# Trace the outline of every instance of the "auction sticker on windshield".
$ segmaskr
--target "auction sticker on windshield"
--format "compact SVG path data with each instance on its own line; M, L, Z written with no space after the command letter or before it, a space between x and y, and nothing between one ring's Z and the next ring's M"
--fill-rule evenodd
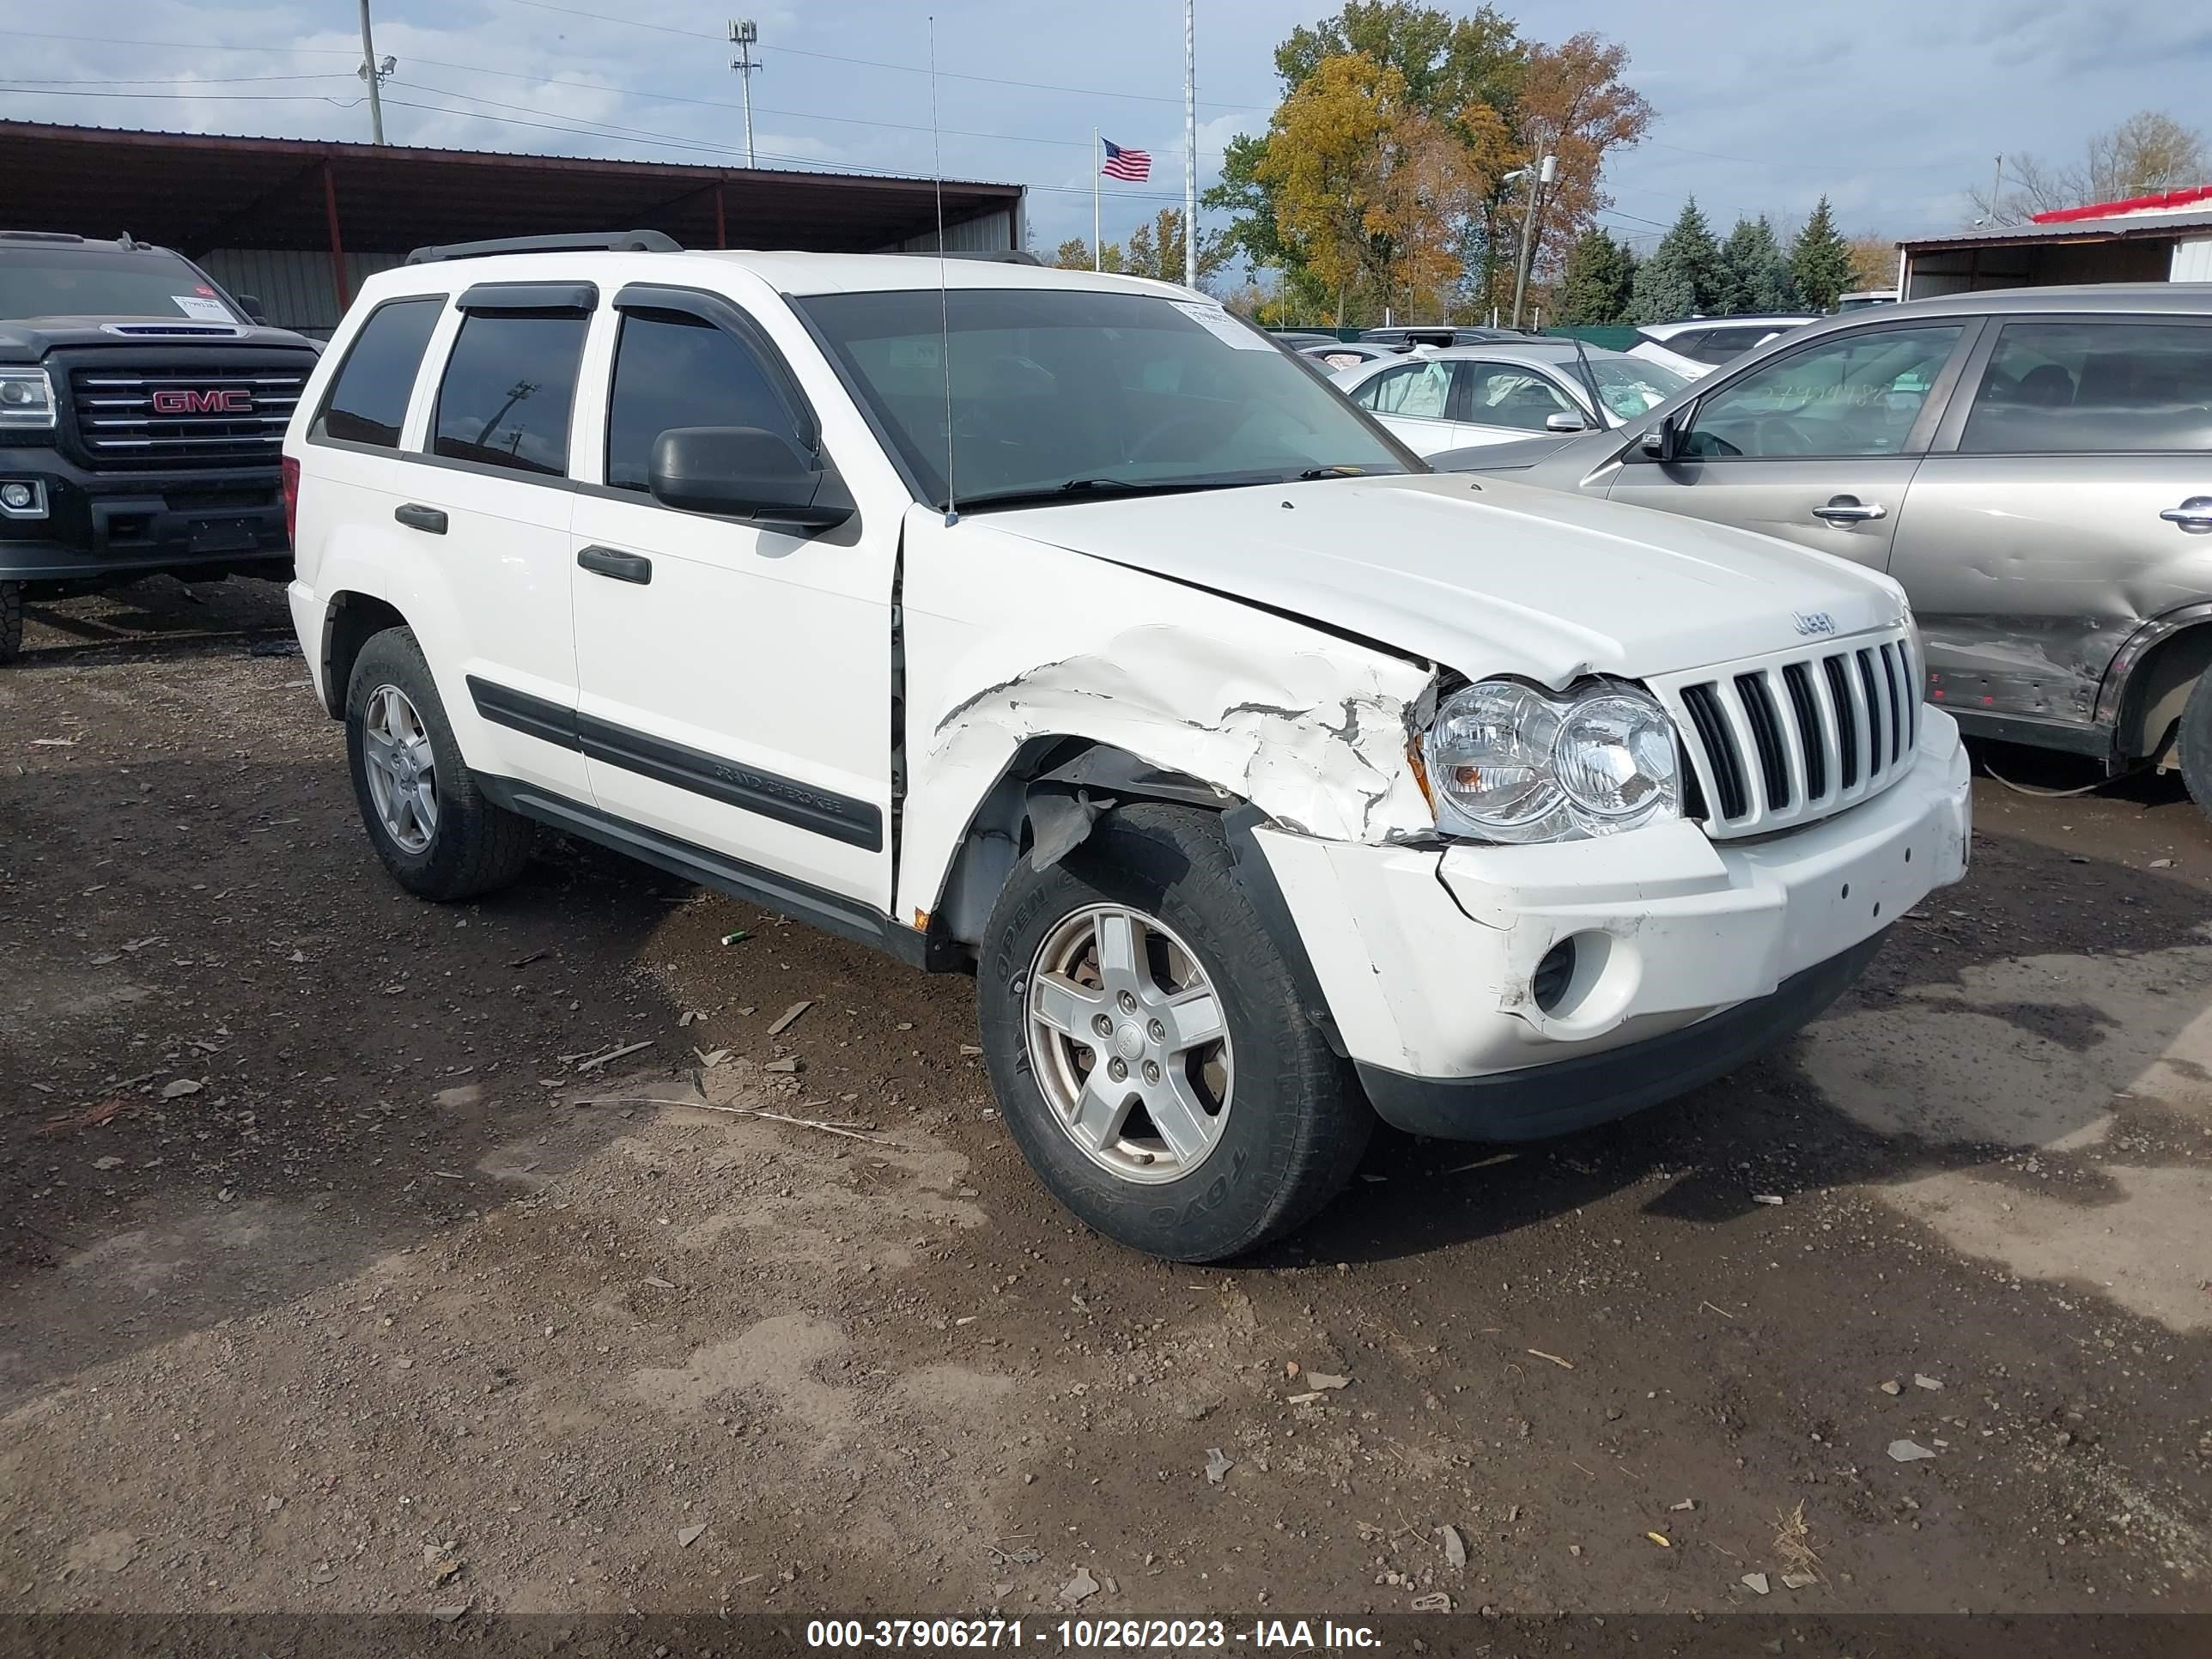
M1170 301L1170 304L1232 347L1242 349L1273 350L1271 341L1237 321L1221 305L1199 301Z
M196 319L224 322L232 321L230 312L220 301L192 295L171 295L171 299L185 316Z

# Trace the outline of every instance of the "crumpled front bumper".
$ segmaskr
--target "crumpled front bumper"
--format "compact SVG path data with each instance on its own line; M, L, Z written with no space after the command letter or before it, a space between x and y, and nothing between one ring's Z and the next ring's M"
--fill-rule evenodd
M1272 829L1256 831L1343 1041L1381 1115L1403 1128L1465 1139L1525 1139L1620 1115L1696 1085L1788 1035L1847 988L1885 931L1929 892L1964 876L1971 827L1969 767L1954 720L1926 710L1914 767L1883 793L1819 823L1753 842L1713 842L1693 823L1669 823L1613 837L1529 847L1456 846L1443 851L1319 841ZM1540 1002L1535 982L1547 957L1570 940L1565 972L1555 957Z

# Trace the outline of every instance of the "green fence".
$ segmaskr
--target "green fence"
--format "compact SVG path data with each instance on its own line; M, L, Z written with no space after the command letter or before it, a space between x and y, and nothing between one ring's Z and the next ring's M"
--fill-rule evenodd
M1544 335L1565 338L1579 338L1590 346L1606 349L1625 352L1638 343L1641 337L1635 328L1621 325L1556 327L1541 330Z

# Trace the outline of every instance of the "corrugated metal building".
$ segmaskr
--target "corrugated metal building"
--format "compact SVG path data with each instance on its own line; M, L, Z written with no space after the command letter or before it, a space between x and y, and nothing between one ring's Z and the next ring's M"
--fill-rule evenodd
M0 227L112 237L126 233L187 252L234 295L253 295L271 322L326 337L365 276L397 264L416 246L501 236L639 228L663 230L687 246L858 252L927 250L938 246L939 182L920 179L112 130L0 121ZM1018 185L945 180L941 187L945 246L975 252L1023 246L1024 190Z
M1900 299L1912 300L1987 289L2106 283L2212 281L2212 186L2047 212L2022 225L1981 228L1900 243Z

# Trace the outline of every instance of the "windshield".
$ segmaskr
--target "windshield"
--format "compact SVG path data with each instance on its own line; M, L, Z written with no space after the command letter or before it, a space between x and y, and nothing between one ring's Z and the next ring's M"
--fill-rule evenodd
M1661 365L1626 356L1602 357L1592 355L1589 365L1609 412L1623 420L1632 419L1661 404L1691 383L1686 377Z
M1361 417L1311 370L1210 301L1074 289L951 289L820 295L793 301L812 321L928 500L946 506L948 407L952 436L951 470L960 509L1117 491L1160 491L1275 483L1324 472L1402 473L1420 470L1419 463Z
M0 248L0 317L22 319L46 317L166 318L227 323L243 322L211 283L184 259L162 251L132 252L75 246L45 247L11 246Z

